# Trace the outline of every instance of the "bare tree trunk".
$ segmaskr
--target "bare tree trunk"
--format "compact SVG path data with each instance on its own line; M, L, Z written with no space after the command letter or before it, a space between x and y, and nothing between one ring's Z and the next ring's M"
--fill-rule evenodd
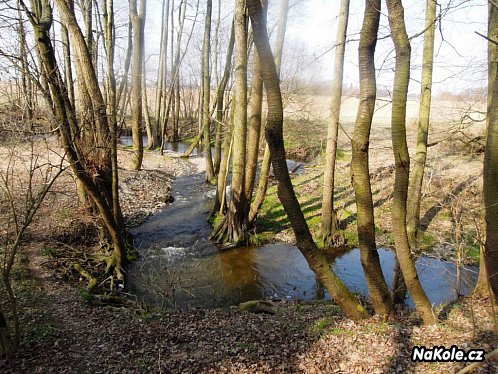
M205 20L205 24L203 46L202 71L203 77L202 104L202 118L204 143L204 149L206 173L205 178L206 182L209 184L214 177L214 171L211 151L210 130L210 88L211 84L210 75L210 51L212 4L212 0L207 0L207 8Z
M351 163L352 181L357 209L357 223L359 244L361 260L374 309L378 315L388 316L392 311L393 307L388 287L383 276L376 245L375 238L374 210L370 182L368 162L369 142L372 120L375 108L376 93L375 62L374 56L379 25L381 0L366 1L363 24L361 32L359 50L360 84L360 103L358 109L352 142L352 159Z
M158 146L157 131L156 124L152 121L148 104L147 86L146 77L146 68L145 57L143 60L142 81L141 79L142 91L142 102L145 126L147 134L147 148L150 150Z
M245 12L246 0L236 0L235 17L235 75L234 112L233 135L233 159L232 174L231 195L229 207L228 211L224 218L211 234L210 238L219 243L228 243L228 247L239 246L247 242L246 222L247 224L246 199L244 188L246 155L247 123L247 17Z
M406 210L410 160L406 140L406 107L410 70L410 57L411 49L405 26L403 5L400 0L387 0L387 4L392 38L395 46L396 54L396 63L392 107L392 138L395 161L395 179L392 208L393 232L397 256L408 289L425 324L431 324L436 322L436 318L433 312L431 304L420 283L410 249L406 228Z
M422 70L421 95L419 111L417 146L409 189L407 212L407 231L410 244L412 248L417 247L417 242L420 218L421 190L422 192L423 179L426 162L431 103L434 44L436 21L436 10L437 4L435 0L426 0L426 11L424 41L423 63Z
M114 4L114 0L102 0L102 6L104 23L107 64L107 79L108 101L109 122L111 139L112 187L112 209L114 218L119 227L124 227L124 221L119 200L119 181L118 168L117 145L117 112L116 89L116 84L114 70L115 44Z
M131 20L129 20L128 27L128 40L124 66L124 71L117 95L117 102L118 108L121 112L121 117L124 118L126 111L126 102L127 104L126 96L128 81L129 67L130 69L133 46L133 41Z
M338 231L337 215L334 208L334 200L335 167L341 104L343 79L345 49L349 14L349 0L342 0L341 2L336 41L334 72L332 87L331 118L329 122L327 140L323 187L322 212L321 233L323 242L326 247L338 247L345 244L344 238Z
M489 285L494 295L496 303L498 300L498 44L498 7L493 2L489 2L488 9L488 96L487 119L487 135L484 159L483 184L484 194L485 218L485 232L486 238L484 256Z
M163 104L165 97L167 70L168 39L169 23L169 10L170 0L163 0L162 5L161 34L158 75L157 78L157 84L155 104L155 116L156 126L159 128L162 121L161 119Z
M259 56L256 49L253 56L251 91L249 102L248 132L247 135L247 156L245 176L245 189L247 209L249 213L254 186L257 166L260 146L262 115L263 89L263 82L261 76L261 69ZM262 1L263 17L265 18L262 22L266 24L267 10L267 1Z
M368 314L340 280L332 271L323 254L314 243L305 219L295 195L287 167L282 133L283 117L282 99L279 84L279 79L266 28L266 24L263 23L263 12L259 0L248 0L248 7L253 29L254 41L260 57L263 79L267 96L268 112L265 133L267 141L270 147L273 169L278 182L278 196L288 216L295 234L298 247L303 254L311 268L317 275L320 281L343 310L349 318L356 319L368 318Z
M133 155L132 163L135 170L140 170L142 165L143 157L143 149L142 126L143 119L142 96L143 91L142 88L143 63L144 57L144 30L145 18L146 0L140 0L139 10L137 12L137 0L129 0L130 15L133 31L133 55L132 70L131 93L132 123Z
M231 64L233 53L235 37L233 22L232 23L231 34L228 46L225 65L223 76L221 81L217 89L216 104L216 126L215 143L214 168L215 174L218 174L220 167L221 160L223 120L224 116L224 99L226 87L230 78Z
M250 208L249 217L249 226L253 226L265 198L267 189L271 163L270 154L270 149L267 144L265 147L256 194ZM289 0L281 0L279 14L279 19L274 58L275 58L275 63L278 75L280 76L281 63L286 30L287 22L287 17L289 6Z
M84 159L79 150L76 143L78 126L74 110L71 105L65 86L56 62L55 55L49 36L49 31L52 24L52 11L49 0L32 0L33 6L33 13L26 11L35 33L36 46L39 51L44 67L43 71L47 74L46 79L50 87L56 116L59 122L62 141L71 167L88 194L95 203L113 242L113 253L108 260L108 269L113 268L119 281L124 279L120 268L126 259L126 248L123 238L123 230L114 218L109 194L110 188L107 177L111 164L109 154L109 131L106 110L94 71L90 55L81 31L77 24L74 14L64 0L56 0L63 19L74 39L73 44L82 62L83 76L94 101L93 107L96 111L95 136L95 145L99 152L100 158L96 159Z

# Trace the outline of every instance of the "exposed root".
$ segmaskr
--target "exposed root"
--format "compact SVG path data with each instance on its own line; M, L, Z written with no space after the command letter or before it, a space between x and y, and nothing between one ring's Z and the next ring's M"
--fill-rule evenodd
M247 231L245 223L238 219L234 216L228 212L220 223L220 224L215 227L209 238L215 242L221 245L221 249L229 249L247 245L250 237Z
M77 271L84 277L88 279L87 289L90 290L92 289L96 286L98 282L96 278L95 278L78 263L74 263L73 266L73 268Z

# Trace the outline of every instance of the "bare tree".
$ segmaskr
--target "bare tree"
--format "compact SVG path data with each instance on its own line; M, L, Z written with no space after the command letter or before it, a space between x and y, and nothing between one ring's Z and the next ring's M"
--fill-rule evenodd
M143 157L143 148L142 127L143 117L142 96L143 92L142 87L143 63L144 59L144 32L146 5L146 0L139 0L139 7L137 11L137 0L129 0L130 14L130 18L133 30L133 54L132 69L131 92L132 124L133 149L134 153L133 162L133 167L136 171L141 169Z
M246 150L247 128L247 16L245 11L246 5L246 0L237 0L235 7L234 25L235 31L235 79L233 133L233 155L232 178L229 209L221 222L214 229L209 238L219 243L228 243L228 246L239 246L247 241L246 222L247 224L246 201L246 197L244 188L245 176Z
M377 40L377 36L379 25L381 0L372 0L365 3L365 11L359 46L360 88L360 99L352 141L352 158L351 165L352 181L356 199L358 236L361 260L374 309L379 315L389 315L393 310L392 301L381 268L375 240L374 211L368 164L370 131L375 107L376 93L375 62L374 56Z
M484 159L483 185L484 191L485 221L485 229L486 239L484 249L484 256L489 284L496 300L498 303L498 8L495 2L490 1L488 5L488 94L487 121L487 135Z
M211 122L210 113L210 101L211 89L210 68L211 29L212 7L212 0L207 0L206 4L207 6L205 21L204 37L203 42L202 71L203 84L202 85L202 125L204 141L204 150L206 170L205 180L209 183L215 177L214 172L211 148L210 123Z
M393 232L397 257L408 289L415 303L417 310L426 324L436 323L436 319L430 302L420 283L410 249L406 228L406 209L410 162L406 138L406 107L410 70L410 57L411 49L405 26L403 6L401 0L387 0L390 27L396 53L396 62L392 106L392 139L395 162L395 181L394 185L392 209Z
M298 247L303 254L311 268L316 274L322 285L328 290L332 297L339 305L350 319L360 319L368 317L368 313L358 302L336 275L332 271L323 254L317 247L313 240L305 219L296 197L288 171L286 163L282 129L283 119L283 109L279 78L269 41L260 0L248 0L248 7L253 29L254 39L261 61L262 73L267 99L268 110L265 131L265 135L270 148L273 169L278 182L278 196L288 216L295 234Z
M429 126L432 92L432 77L434 54L434 43L436 23L436 10L437 4L435 0L427 0L426 5L426 11L423 58L421 90L421 95L419 111L417 147L409 188L407 219L407 231L411 247L416 247L419 228L420 214L421 195L427 152Z
M326 155L324 174L322 206L322 211L321 234L325 246L339 246L344 244L344 238L338 232L337 214L334 209L334 194L335 172L338 132L340 118L345 50L349 12L349 0L342 0L341 2L336 41L336 50L335 54L334 75L332 86L331 118L329 122L327 138Z

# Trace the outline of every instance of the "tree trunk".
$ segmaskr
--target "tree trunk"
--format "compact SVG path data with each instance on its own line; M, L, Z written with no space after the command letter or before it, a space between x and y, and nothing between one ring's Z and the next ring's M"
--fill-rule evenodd
M215 143L214 168L215 175L219 173L221 160L223 123L224 115L224 97L227 84L230 77L231 65L235 40L234 27L233 22L232 24L230 38L227 51L225 66L222 79L217 89L216 104L216 128Z
M489 1L488 10L488 36L490 41L488 43L488 96L487 119L487 135L484 159L483 184L484 192L485 220L485 232L486 236L484 256L489 284L497 303L498 301L498 44L498 7L493 3Z
M332 87L331 120L330 118L328 129L324 175L322 207L322 212L321 233L323 242L326 247L336 247L344 245L344 237L338 233L337 215L334 209L334 195L335 173L336 156L340 115L342 92L345 50L349 12L349 0L342 0L340 10L337 33L334 72Z
M119 200L119 178L118 171L117 140L118 135L117 126L117 112L116 89L116 83L114 71L115 43L114 5L114 0L102 0L102 6L104 23L107 64L107 79L108 101L109 122L111 138L112 188L112 208L115 221L121 227L125 227Z
M247 136L247 156L245 176L245 181L246 209L249 213L254 186L259 153L261 133L262 113L263 89L263 82L261 76L261 69L259 55L254 50L252 71L251 92L249 103L248 131ZM264 22L266 25L267 7L267 2L263 0L262 5Z
M310 232L293 189L286 163L282 129L283 121L283 112L282 99L279 84L279 79L267 32L260 1L256 0L247 0L248 7L253 29L254 39L261 61L262 75L267 96L268 112L265 133L267 141L270 147L273 169L278 182L278 196L288 216L295 234L298 247L303 254L311 268L317 275L320 281L350 319L360 319L368 317L368 313L358 302L346 287L332 271L324 256L314 243Z
M169 8L170 0L163 0L162 5L161 34L158 75L157 78L157 84L155 104L155 116L156 126L159 130L160 125L162 122L162 111L165 98L167 70L168 39L169 25Z
M420 216L421 193L426 162L431 103L434 44L436 21L436 10L437 4L435 0L427 0L426 5L426 11L423 58L421 90L421 95L419 111L417 146L409 189L407 212L407 231L410 244L412 248L416 248L419 228Z
M396 63L393 92L392 109L392 139L395 162L395 178L392 208L393 232L397 256L408 289L419 313L426 324L436 323L436 319L430 302L420 282L411 253L406 230L406 211L410 161L406 139L406 107L410 70L410 57L411 49L404 22L404 11L401 0L387 0L387 4L392 38L395 46L396 56Z
M381 0L366 1L363 25L361 32L359 49L360 85L360 103L358 109L352 142L352 159L351 163L352 179L357 209L357 222L358 236L361 260L370 294L372 303L377 314L387 316L392 312L393 307L388 287L383 276L375 240L374 210L370 182L368 162L369 140L373 115L375 108L376 93L375 62L374 58L379 24Z
M46 75L46 79L50 87L55 113L60 125L59 129L68 160L74 173L96 205L113 242L113 253L108 262L108 268L114 268L118 279L123 280L121 265L125 262L126 248L123 238L124 228L120 227L113 216L111 199L109 195L111 190L110 181L108 177L111 162L108 144L110 139L106 110L94 71L90 55L82 34L75 17L67 3L63 0L56 0L59 10L74 40L73 43L81 61L82 73L89 90L92 94L93 106L96 111L95 122L95 147L100 158L88 159L86 153L81 153L75 140L78 136L78 126L74 110L69 99L65 85L56 62L54 50L49 37L49 31L52 24L52 10L48 0L33 0L34 13L26 12L34 30L36 45L44 67L43 71Z
M265 147L256 194L250 208L249 217L249 227L253 225L265 198L268 185L271 163L269 146L266 143ZM274 56L277 73L280 77L281 63L287 23L287 18L289 6L289 0L281 0L279 14L279 18L276 42L275 47L275 52Z
M233 158L231 192L230 202L228 211L224 218L211 234L210 238L219 243L224 244L228 247L240 246L247 242L247 238L246 225L247 221L246 202L246 197L244 188L245 176L247 125L247 18L245 10L246 0L236 0L235 17L234 25L235 29L235 76L234 99L233 146Z
M214 177L214 171L211 150L210 123L210 88L211 84L210 75L210 50L212 7L212 0L207 0L207 8L205 20L205 24L203 46L202 73L203 77L202 104L202 122L203 126L204 148L205 164L206 170L205 181L209 184Z
M139 10L137 10L137 0L129 0L130 15L133 31L133 54L132 69L131 92L132 129L133 153L132 164L134 170L140 170L142 165L143 157L143 148L142 125L143 119L142 96L142 81L144 53L144 30L145 18L146 0L140 0Z

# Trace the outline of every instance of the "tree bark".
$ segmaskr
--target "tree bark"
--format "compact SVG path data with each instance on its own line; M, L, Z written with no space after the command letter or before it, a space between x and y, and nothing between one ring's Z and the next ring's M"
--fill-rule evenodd
M424 39L421 93L419 112L417 146L409 189L407 217L407 231L410 244L412 248L416 248L418 244L417 242L420 218L421 190L422 192L423 179L426 162L431 103L434 44L436 21L436 9L437 5L436 0L427 0L426 5L426 13Z
M406 210L410 160L406 140L406 107L410 70L410 57L411 49L405 26L403 5L400 0L387 0L387 4L391 34L395 46L396 56L396 62L392 106L392 139L395 162L395 178L392 208L393 233L397 255L406 285L425 324L431 324L437 322L429 300L421 285L410 250L406 228Z
M230 38L228 46L223 76L217 89L216 104L216 124L215 143L214 168L215 174L219 173L221 161L223 123L224 117L224 99L226 87L230 77L231 67L235 38L233 22L232 24Z
M358 236L361 260L370 294L372 303L377 314L387 316L392 312L393 306L388 287L385 281L380 264L375 238L374 210L370 183L368 159L370 131L375 107L376 94L375 61L374 57L379 25L381 0L366 1L365 11L359 46L360 90L360 103L358 109L352 142L352 159L351 163L352 179L357 209L357 222Z
M498 46L496 43L498 40L498 7L489 1L488 10L488 95L487 118L487 135L484 159L483 184L485 213L485 232L486 236L484 256L489 285L494 295L496 303L498 300Z
M256 194L250 208L249 217L249 228L253 225L256 219L260 209L264 201L266 195L269 179L270 169L271 163L269 146L266 143L265 147ZM279 12L279 19L277 31L277 36L275 46L275 52L274 56L277 73L280 77L281 63L287 23L287 18L289 6L289 0L281 0Z
M263 89L263 82L261 76L261 65L258 53L254 50L253 58L251 90L248 109L249 111L248 122L247 145L247 156L245 176L245 181L246 209L249 213L253 193L260 146L262 115ZM262 5L264 21L266 25L267 7L267 2L263 0Z
M331 118L329 122L327 138L326 155L324 174L322 206L322 212L321 233L323 242L326 247L336 247L344 245L344 237L338 233L338 229L337 216L334 207L334 200L335 167L341 104L343 79L345 49L349 14L349 0L341 0L338 28L337 29L334 76L332 86Z
M202 71L203 76L202 105L202 122L203 126L204 148L205 164L206 170L205 181L209 184L214 177L214 172L211 149L210 124L210 93L211 89L210 68L210 50L212 7L212 0L207 0L207 8L206 13L203 46Z
M278 196L288 216L295 234L298 247L303 254L311 268L317 275L320 281L343 310L349 318L356 319L365 318L369 315L334 273L322 253L314 243L293 189L286 163L282 129L283 121L283 110L279 79L267 32L260 1L256 0L247 0L248 7L253 29L254 39L261 61L262 75L267 96L268 112L265 133L270 149L273 169L278 182Z
M235 33L235 71L233 141L233 161L232 172L231 195L228 212L220 223L212 232L210 238L218 243L225 244L229 248L246 244L247 240L246 223L247 223L246 198L244 187L245 177L246 149L247 127L247 16L245 10L246 4L246 0L236 0L236 4L234 21Z
M142 87L143 63L144 57L144 28L145 20L146 0L139 0L139 8L137 11L137 0L129 0L130 13L130 17L133 30L133 53L132 68L131 91L132 132L133 150L132 167L136 170L140 170L142 166L143 156L143 147L142 126L143 118L142 95L143 92Z

